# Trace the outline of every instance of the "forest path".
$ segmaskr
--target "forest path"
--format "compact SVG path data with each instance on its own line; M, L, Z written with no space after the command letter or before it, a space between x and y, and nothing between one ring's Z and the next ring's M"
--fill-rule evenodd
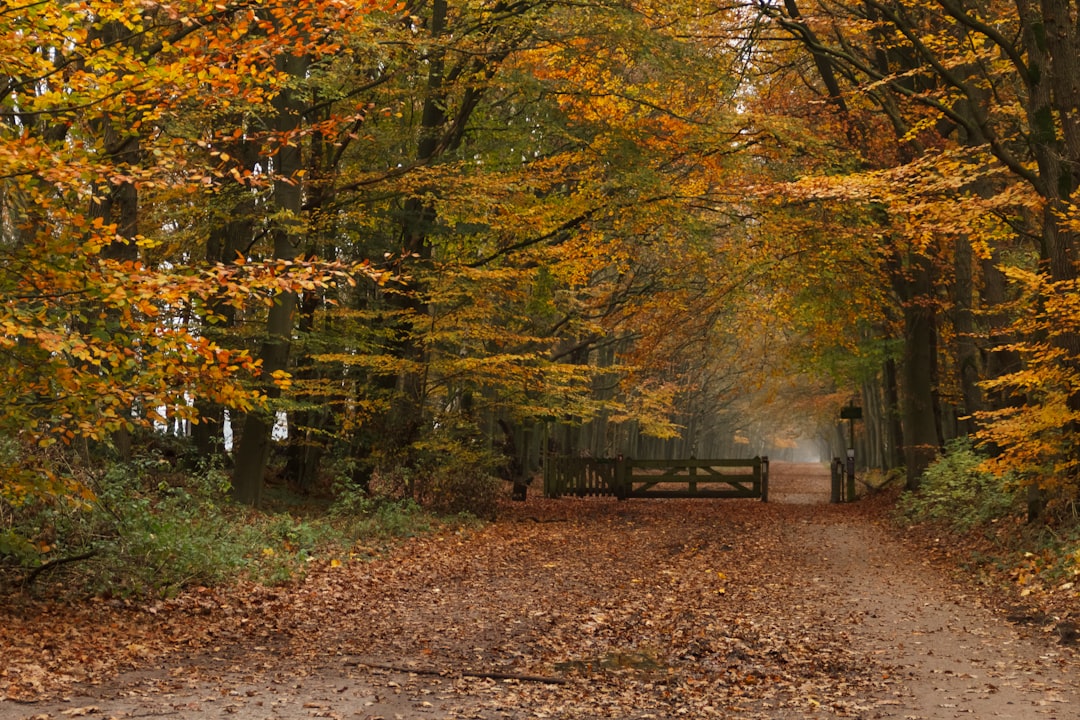
M509 506L503 520L482 529L415 539L381 560L322 565L296 588L203 591L137 611L99 607L82 614L30 607L1 613L0 690L24 701L0 701L0 720L88 717L386 718L770 718L838 717L943 720L949 718L1080 719L1080 659L1039 628L1015 626L985 606L980 597L904 544L866 504L828 506L828 471L818 466L773 464L771 501L539 499ZM35 649L42 637L62 638Z

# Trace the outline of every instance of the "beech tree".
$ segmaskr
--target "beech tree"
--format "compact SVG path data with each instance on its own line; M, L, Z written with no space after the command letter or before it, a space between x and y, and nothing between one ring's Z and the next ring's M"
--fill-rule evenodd
M353 460L367 466L417 463L417 448L430 446L437 431L464 423L492 442L500 418L525 427L545 416L635 418L652 432L672 435L673 377L646 381L629 367L671 366L657 339L663 332L705 343L722 310L723 287L739 286L739 273L708 262L716 221L714 208L726 203L720 174L743 142L727 103L738 83L682 68L676 83L661 81L678 63L716 64L719 35L699 50L660 22L623 9L606 9L610 21L583 29L575 12L539 4L508 6L486 15L466 6L432 6L434 19L418 12L383 59L386 80L361 91L373 107L386 109L366 123L372 145L360 144L344 157L326 193L352 247L387 258L401 279L383 288L360 288L312 326L310 362L323 369L296 390L317 397L338 378L351 377L354 399L341 405L360 413L332 424ZM666 297L698 295L699 317L688 307L689 323L638 325L635 308L662 306ZM592 396L592 388L618 382L622 391L602 398ZM305 442L326 447L332 436L303 431ZM396 39L403 30L389 26L386 37ZM423 74L394 69L415 67L419 59ZM717 149L717 131L730 147ZM631 56L625 48L648 42ZM707 273L719 280L708 291ZM338 242L339 253L355 252Z
M913 252L896 288L902 297L912 289L903 305L909 332L927 322L919 319L930 307L955 307L956 359L943 355L958 375L961 412L978 412L982 401L973 369L995 372L993 361L976 357L967 339L977 332L971 322L971 261L979 258L984 301L996 302L1003 298L1000 270L994 265L1002 247L1017 244L1008 227L1024 229L1022 219L1042 212L1040 254L1051 277L1070 277L1069 262L1063 260L1074 242L1067 230L1069 213L1060 203L1075 190L1050 160L1038 160L1039 154L1067 157L1069 152L1056 144L1073 132L1062 110L1071 102L1067 68L1074 60L1073 31L1062 30L1059 8L1011 7L1007 5L969 6L948 2L909 6L875 2L856 7L834 7L788 2L783 7L761 4L761 11L808 50L824 92L843 113L856 103L868 101L895 128L900 153L887 165L878 164L880 177L904 181L867 192L866 182L874 172L849 175L853 182L835 196L875 201L889 213L890 225L911 239ZM951 386L941 375L930 389L931 404L913 399L927 396L926 389L914 394L920 377L934 378L932 349L946 327L909 335L911 352L906 353L906 442L909 447L932 445L935 434L920 419L940 417L934 398ZM914 486L929 454L909 459L909 483ZM951 299L934 292L935 277L954 286ZM1053 44L1038 39L1048 27L1056 35ZM858 137L859 121L855 121L847 137ZM1048 207L1058 207L1053 220L1044 215Z
M149 7L111 3L39 4L0 13L0 36L5 54L3 109L3 223L5 307L3 321L4 370L9 395L2 418L6 433L23 447L22 460L6 474L5 493L10 496L53 490L64 481L50 448L78 448L85 456L97 446L116 446L123 455L134 430L199 419L189 399L196 396L246 412L258 406L262 394L244 385L247 376L285 377L241 348L226 348L213 341L192 318L214 321L217 309L246 305L249 295L295 292L303 287L325 286L346 274L345 269L304 263L206 264L169 251L191 200L222 177L221 170L194 162L201 138L191 142L168 131L199 91L188 78L216 76L218 93L234 87L233 101L242 101L245 82L205 59L219 37L215 34L234 9L196 3Z

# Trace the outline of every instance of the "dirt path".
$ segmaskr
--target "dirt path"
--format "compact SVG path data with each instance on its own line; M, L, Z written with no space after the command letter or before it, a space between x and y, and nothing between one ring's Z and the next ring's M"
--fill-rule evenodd
M513 506L505 520L478 531L418 539L384 560L326 568L292 591L262 590L238 599L224 596L158 608L144 620L151 632L187 637L187 647L165 654L148 653L132 670L108 677L90 673L61 693L34 703L0 702L0 720L75 717L385 718L766 718L841 717L943 720L947 718L1080 718L1077 657L1039 629L1014 627L895 539L858 506L828 506L828 477L819 467L773 465L772 502L538 499ZM16 685L45 663L23 644L14 643L0 653L0 683ZM79 678L79 667L50 667L45 689L63 673ZM72 642L96 630L73 627Z

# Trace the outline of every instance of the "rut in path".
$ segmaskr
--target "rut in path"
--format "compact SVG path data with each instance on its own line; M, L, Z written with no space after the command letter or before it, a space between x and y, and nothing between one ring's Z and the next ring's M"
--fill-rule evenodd
M66 697L32 704L0 702L0 719L84 715L107 717L152 716L270 718L732 718L1080 718L1076 657L1035 629L1015 628L905 546L859 505L829 506L827 472L819 467L772 464L771 501L536 499L509 507L505 519L478 531L416 539L383 560L324 568L295 589L265 589L242 596L218 595L210 606L175 603L144 619L162 637L184 638L184 646L147 654L135 670L113 677L92 674L69 686ZM33 656L14 646L4 680L16 681Z

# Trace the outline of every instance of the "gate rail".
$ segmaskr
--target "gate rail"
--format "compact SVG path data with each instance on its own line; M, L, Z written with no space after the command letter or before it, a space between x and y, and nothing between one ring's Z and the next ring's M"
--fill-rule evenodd
M626 458L602 458L550 456L545 464L544 479L545 496L555 498L565 495L588 496L613 496L623 499L634 497L701 498L760 498L764 503L768 498L768 457L744 459L634 460Z

